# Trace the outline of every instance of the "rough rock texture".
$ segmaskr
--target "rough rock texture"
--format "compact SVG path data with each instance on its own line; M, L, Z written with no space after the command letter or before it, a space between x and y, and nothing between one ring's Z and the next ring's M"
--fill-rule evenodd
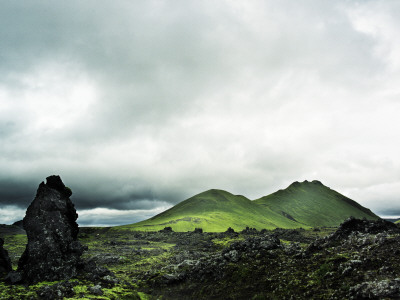
M78 226L76 222L77 214L73 204L69 198L72 194L71 190L64 185L59 176L54 176L47 177L47 183L42 182L39 186L36 197L28 208L23 223L28 239L28 244L19 262L18 270L22 275L23 280L27 282L52 281L66 279L77 275L77 270L84 248L77 239L78 231Z
M376 220L372 220L358 219L351 217L342 223L336 231L330 235L316 240L310 244L306 251L307 255L319 250L338 244L350 243L354 245L359 244L359 246L367 244L371 235L384 234L391 234L400 233L399 227L395 224L382 219Z
M62 282L52 285L45 285L38 289L37 293L40 299L62 299L69 298L75 296L75 293L73 288L76 283L72 282L64 281L66 282Z
M11 261L8 255L8 252L3 248L4 242L4 240L0 238L0 276L2 276L6 274L11 271L12 271Z
M333 233L330 237L331 240L339 240L344 238L350 235L351 233L356 232L375 234L383 232L399 232L399 228L393 223L382 219L376 220L357 219L353 217L350 217L341 224L335 233Z
M369 282L364 282L353 287L349 291L350 295L350 299L393 299L399 299L400 295L400 279L389 280L385 280Z

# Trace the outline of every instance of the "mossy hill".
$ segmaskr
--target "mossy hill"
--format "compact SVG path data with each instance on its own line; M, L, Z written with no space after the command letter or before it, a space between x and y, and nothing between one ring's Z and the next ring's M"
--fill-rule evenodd
M191 231L197 228L201 228L205 231L212 232L221 232L230 227L237 231L249 227L258 229L291 228L304 228L328 226L337 226L346 219L351 216L359 218L375 219L379 218L369 210L363 207L354 201L328 188L317 181L310 182L306 181L302 183L296 182L285 189L253 201L241 195L234 195L226 191L213 189L196 195L147 220L130 225L120 226L120 228L142 231L157 231L169 226L175 231Z
M231 227L236 230L241 230L247 227L272 229L277 227L288 228L298 228L299 224L287 218L283 218L280 214L273 211L270 208L261 206L241 195L234 195L228 192L221 190L212 189L196 195L153 217L149 219L135 224L124 226L135 230L152 231L163 229L165 227L171 227L175 231L191 231L197 228L201 228L205 231L220 232L224 231Z
M364 218L372 220L380 218L368 209L362 206L356 202L333 190L327 187L318 181L314 181L294 182L287 188L256 200L254 202L303 225L314 227L327 226L337 226L346 219L351 216L358 218Z

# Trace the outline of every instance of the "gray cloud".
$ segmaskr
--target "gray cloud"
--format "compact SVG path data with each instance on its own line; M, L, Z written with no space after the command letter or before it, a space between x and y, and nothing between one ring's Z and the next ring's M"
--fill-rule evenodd
M142 3L118 1L71 1L64 3L37 1L22 4L4 0L0 14L0 139L0 204L25 208L33 198L38 184L48 175L59 174L74 193L73 200L79 210L109 209L109 225L118 219L110 209L151 211L174 204L208 188L221 188L253 199L287 186L294 180L316 179L378 211L384 211L383 206L400 209L395 199L399 191L396 187L400 181L398 113L399 109L400 27L397 17L400 7L396 2L358 1L296 1L215 2L207 1L147 1ZM88 211L85 223L90 224Z

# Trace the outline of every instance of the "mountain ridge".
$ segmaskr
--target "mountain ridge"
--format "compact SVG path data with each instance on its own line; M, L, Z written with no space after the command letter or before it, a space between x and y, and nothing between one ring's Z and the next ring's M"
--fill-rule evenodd
M376 219L380 218L353 200L323 185L320 181L314 180L310 182L306 180L302 182L294 182L286 188L255 200L251 200L242 195L236 195L220 189L210 189L195 195L179 203L167 210L146 220L133 224L118 226L122 228L143 231L157 231L169 226L175 231L191 231L197 228L201 228L205 231L221 232L230 227L236 230L241 230L247 227L259 229L290 228L305 228L329 226L337 226L350 216L361 218Z

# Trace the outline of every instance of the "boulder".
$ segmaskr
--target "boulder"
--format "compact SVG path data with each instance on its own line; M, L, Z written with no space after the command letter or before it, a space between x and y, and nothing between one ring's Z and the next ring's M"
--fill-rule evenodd
M7 274L7 276L3 279L7 282L13 284L20 283L22 280L22 276L20 272L14 271L12 271Z
M356 232L374 234L385 232L389 232L398 233L400 232L399 228L393 223L382 219L374 220L358 219L351 217L341 223L339 227L328 239L335 240L339 240L349 236L351 233Z
M28 208L23 222L23 226L26 231L28 243L24 252L19 261L18 270L21 274L24 281L30 283L42 281L53 281L67 279L77 275L77 269L80 262L80 257L85 249L80 243L77 238L78 232L78 227L76 220L78 216L73 204L69 198L72 194L71 190L64 185L60 177L54 175L47 178L47 183L42 182L39 186L36 196Z
M161 233L172 233L173 231L172 227L164 227L164 229L158 231Z
M379 281L364 282L356 285L356 286L350 288L349 293L349 298L352 299L400 299L400 278L395 278L397 279L391 280L387 279Z
M4 242L4 240L0 238L0 276L3 276L12 271L12 267L10 257L9 259L8 252L3 248Z
M224 232L230 234L234 234L235 232L233 228L230 227Z

